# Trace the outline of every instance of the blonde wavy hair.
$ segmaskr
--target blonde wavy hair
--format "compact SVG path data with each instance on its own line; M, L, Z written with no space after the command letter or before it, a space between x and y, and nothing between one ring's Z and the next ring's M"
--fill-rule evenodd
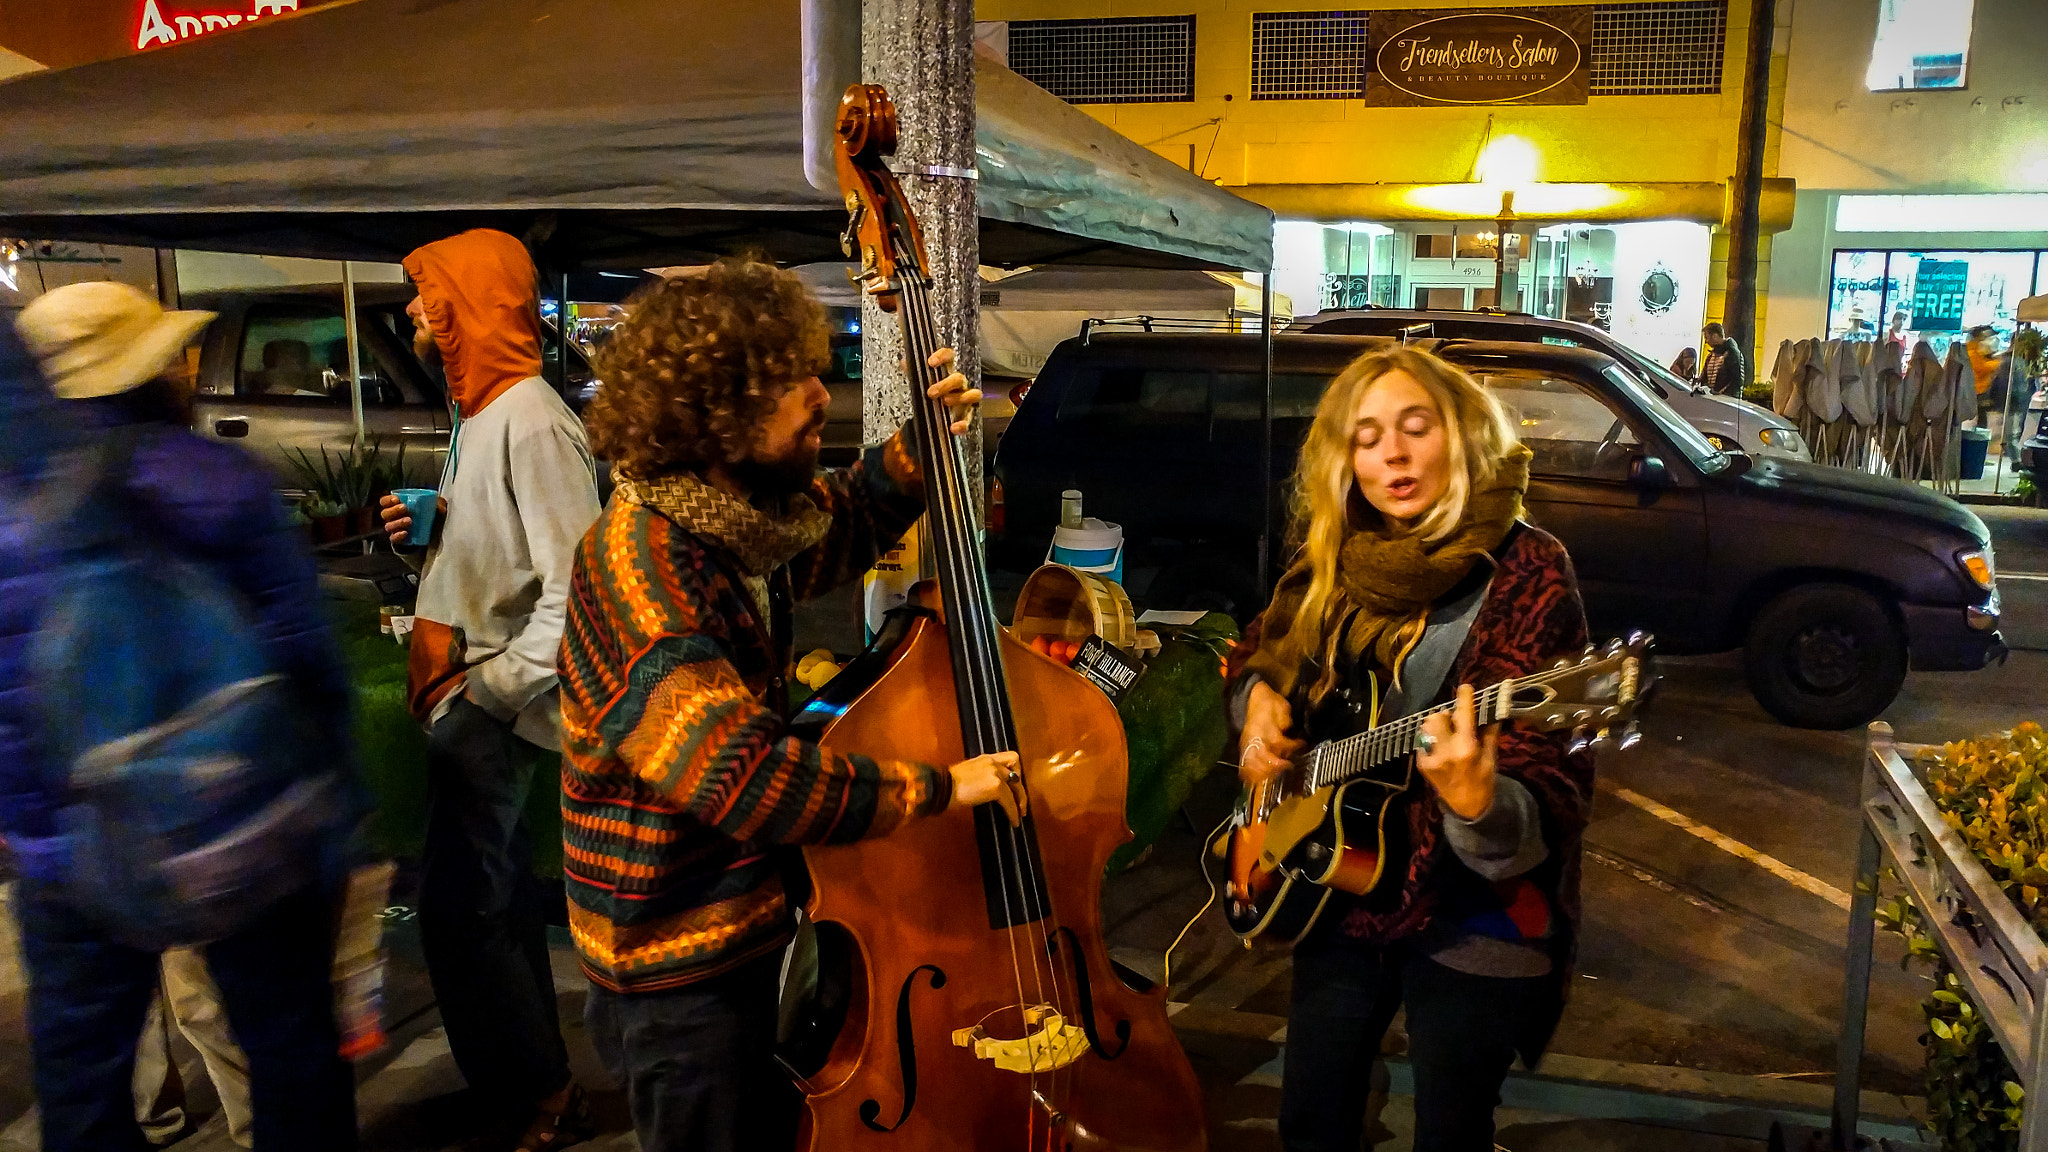
M1347 535L1361 518L1379 519L1379 513L1358 494L1354 467L1355 417L1363 396L1380 380L1395 371L1409 375L1432 397L1447 432L1449 479L1444 494L1411 529L1432 544L1446 539L1462 525L1471 493L1491 480L1519 443L1514 422L1497 396L1461 369L1429 353L1407 346L1365 352L1345 367L1324 393L1304 442L1291 488L1292 519L1299 541L1292 571L1307 570L1308 588L1287 632L1308 652L1324 651L1335 638L1323 635L1339 599L1339 555Z

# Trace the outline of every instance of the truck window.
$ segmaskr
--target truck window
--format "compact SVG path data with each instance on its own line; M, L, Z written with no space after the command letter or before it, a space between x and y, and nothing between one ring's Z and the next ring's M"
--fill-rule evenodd
M1626 481L1633 447L1639 443L1633 431L1604 399L1571 381L1532 373L1503 371L1477 375L1478 381L1493 390L1508 407L1522 441L1533 451L1531 470L1533 474L1616 481Z
M344 320L339 308L320 304L285 304L252 308L247 317L237 364L237 394L244 397L289 398L320 401L349 406L349 379ZM375 356L368 341L359 345L359 362L365 385L364 401L367 406L386 407L401 404L401 394Z

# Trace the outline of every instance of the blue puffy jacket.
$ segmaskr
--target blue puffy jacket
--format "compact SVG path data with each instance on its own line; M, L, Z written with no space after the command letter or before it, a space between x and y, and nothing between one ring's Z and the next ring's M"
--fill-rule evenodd
M174 424L151 424L144 429L135 448L127 490L139 521L153 526L167 545L206 567L243 596L251 612L251 641L266 648L270 666L292 678L336 757L352 758L349 682L339 650L318 599L317 574L302 532L289 523L266 469L239 448L206 440ZM0 830L25 878L54 882L65 864L54 840L55 814L61 803L63 766L46 763L39 749L39 718L47 703L36 698L24 665L51 583L62 571L24 535L19 503L35 488L51 455L135 420L120 397L89 401L57 401L11 325L0 321ZM91 701L66 701L64 707L91 707Z

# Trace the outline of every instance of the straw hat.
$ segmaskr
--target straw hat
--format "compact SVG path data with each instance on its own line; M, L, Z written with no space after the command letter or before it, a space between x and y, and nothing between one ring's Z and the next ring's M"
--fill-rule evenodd
M125 393L153 380L181 355L184 348L217 314L203 311L166 312L155 300L130 284L98 281L65 285L43 295L24 308L16 320L17 329L50 380L55 394L64 399L85 399Z

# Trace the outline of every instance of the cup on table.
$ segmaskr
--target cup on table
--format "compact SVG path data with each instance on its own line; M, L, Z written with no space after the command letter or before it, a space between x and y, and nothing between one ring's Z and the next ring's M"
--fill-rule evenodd
M412 522L405 542L408 546L421 547L430 544L438 510L438 493L435 489L413 488L395 489L391 494L404 506Z

